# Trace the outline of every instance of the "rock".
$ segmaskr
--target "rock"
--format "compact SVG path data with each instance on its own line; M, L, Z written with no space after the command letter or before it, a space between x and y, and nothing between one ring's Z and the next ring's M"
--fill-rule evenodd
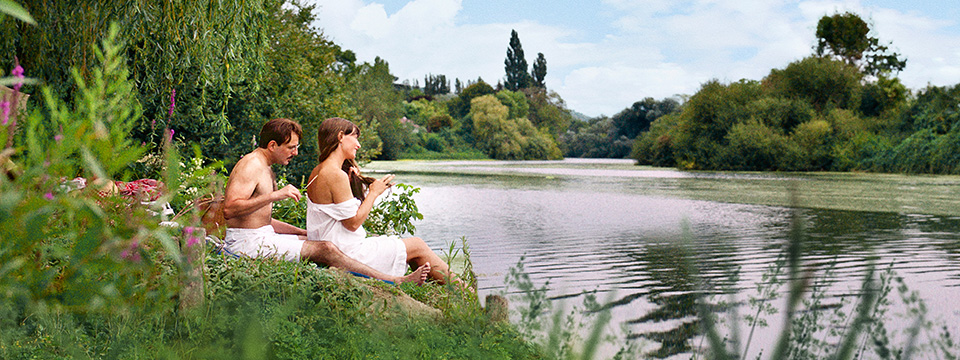
M371 297L371 302L370 309L382 316L386 317L390 317L404 314L411 317L426 318L437 320L442 319L442 312L438 309L429 306L411 297L398 289L390 289L391 285L383 284L383 286L376 284L379 280L359 278L339 269L331 268L325 269L335 276L339 277L339 281L364 289Z

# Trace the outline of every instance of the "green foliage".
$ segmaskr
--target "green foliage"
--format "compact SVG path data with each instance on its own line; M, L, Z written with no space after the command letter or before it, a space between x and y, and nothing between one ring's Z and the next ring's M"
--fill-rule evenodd
M534 63L531 70L532 86L540 88L546 88L545 82L545 78L547 71L547 64L543 53L538 53L537 58Z
M779 98L765 97L749 104L749 111L752 115L753 119L763 124L787 133L792 132L797 125L810 121L816 114L810 104L804 101Z
M871 117L880 116L887 112L897 110L902 106L906 104L909 91L900 81L898 78L891 78L880 74L876 82L867 83L863 88L860 111L864 116Z
M957 104L960 103L960 83L951 87L929 87L919 93L915 102L904 112L904 116L907 117L904 121L912 125L916 130L930 129L936 133L943 134L957 127L960 122L960 109L957 108Z
M809 57L792 63L782 70L774 69L764 80L764 86L772 95L793 99L803 100L813 106L818 112L825 113L834 108L849 109L859 109L861 101L861 82L862 76L856 68L841 61L817 57Z
M676 161L674 156L673 141L677 128L676 124L680 119L679 113L673 113L662 117L651 123L651 129L639 136L633 143L631 157L637 160L639 165L670 166L676 166Z
M150 213L151 207L133 199L97 191L110 180L126 178L130 172L129 165L143 154L144 148L129 139L129 132L140 114L117 41L118 31L114 25L100 47L91 50L97 60L88 70L90 74L86 81L74 70L78 91L73 104L67 106L44 88L46 112L34 111L20 124L24 129L14 148L4 149L0 161L14 163L14 173L0 177L0 263L4 264L0 271L0 308L5 308L2 333L9 329L13 317L21 328L20 335L29 336L47 326L62 326L71 329L71 321L88 317L169 314L175 307L182 277L190 272L190 263L181 253L177 238L181 231L158 226L159 219ZM164 159L164 183L171 189L179 188L177 153L168 146ZM40 348L93 335L72 331L53 337L37 337ZM65 180L79 176L89 179L87 189L78 190ZM63 354L77 354L83 347L68 346ZM196 226L197 222L187 216L184 225ZM172 194L159 198L158 203L170 201ZM14 123L2 124L4 134ZM62 315L66 322L56 322Z
M425 98L421 98L412 101L404 102L403 107L404 116L411 120L417 124L426 127L431 131L438 131L443 128L452 126L452 119L448 114L446 106L439 102L429 100Z
M575 131L570 129L560 137L559 141L564 149L564 156L569 157L598 158L624 158L630 154L632 141L623 135L616 136L617 130L612 120L606 117L599 117L590 120L588 124L581 127Z
M661 102L649 97L635 103L612 117L613 122L616 129L616 135L621 135L631 139L636 138L639 134L648 130L651 123L662 116L672 113L679 110L680 106L678 101L668 97Z
M798 145L801 152L801 157L799 165L799 169L812 170L825 169L830 168L832 159L831 154L831 148L835 141L833 134L833 130L828 122L818 119L799 124L790 138Z
M533 81L531 76L528 72L528 65L516 30L511 30L511 36L505 62L505 68L506 78L503 86L508 90L515 91L531 86Z
M428 96L439 95L445 95L450 93L450 84L445 75L436 75L428 74L424 80L424 94Z
M469 85L460 92L458 96L450 100L448 107L451 115L457 118L463 118L467 116L471 109L471 103L474 98L490 94L494 94L495 90L489 85L481 80L477 82Z
M399 183L393 186L394 191L387 196L379 199L378 203L370 212L364 226L367 231L374 234L389 235L403 235L405 234L414 235L416 228L412 221L424 219L419 210L412 196L420 191L420 189L406 184Z
M508 119L525 118L528 116L530 107L523 92L506 90L501 90L495 94L496 98L505 106L509 109Z
M749 121L734 125L727 136L728 145L724 149L723 165L728 167L743 170L763 171L786 170L796 170L799 166L800 148L786 136L771 127L756 121Z
M228 1L209 4L186 2L160 4L142 1L91 1L65 2L38 0L23 3L37 19L38 27L22 27L10 37L4 48L11 51L55 92L54 97L70 100L78 93L68 69L74 65L82 78L88 79L96 61L91 47L106 36L109 23L116 22L121 30L120 38L125 40L128 65L144 115L134 131L140 141L162 142L163 129L174 128L180 137L192 142L210 138L223 141L231 126L226 115L230 94L237 91L237 84L246 83L256 90L264 69L263 49L267 39L264 29L269 17L265 11L272 4L265 2ZM181 93L173 116L169 115L173 91Z
M491 157L497 159L521 160L542 159L559 159L561 155L559 148L550 136L539 130L526 118L509 119L509 109L492 95L486 95L473 99L471 107L470 116L473 121L473 135L476 140L477 146Z
M569 109L567 109L563 100L556 92L537 87L523 89L523 93L526 95L529 108L528 119L538 128L547 131L550 136L556 138L570 127L574 120Z
M888 47L880 44L878 39L868 36L870 31L868 24L857 15L849 12L841 14L837 13L831 16L823 16L819 21L817 26L816 35L818 42L815 52L817 56L831 55L842 60L849 65L858 66L866 75L879 75L903 70L906 65L906 59L901 60L898 53L888 53Z
M360 157L365 160L376 154L378 146L378 131L372 131L369 122L356 119L357 111L350 98L351 92L345 90L348 86L345 72L358 70L352 62L346 63L351 57L311 27L316 19L313 6L304 6L294 2L271 3L267 11L273 15L266 28L270 45L264 49L266 71L259 91L249 90L233 94L232 105L228 110L234 129L229 138L241 140L215 145L215 152L209 146L205 154L214 158L223 159L232 165L237 156L245 154L254 148L252 140L258 137L263 123L272 118L291 118L303 126L303 137L300 141L299 155L288 164L284 170L292 182L308 175L315 165L318 155L317 148L316 129L323 120L332 117L342 117L354 120L361 128L363 137Z
M725 168L718 156L729 131L738 123L750 118L749 104L760 98L762 91L759 83L754 81L742 81L726 85L722 84L717 81L710 81L702 86L700 91L689 99L680 115L677 136L673 137L674 155L679 167L692 169L711 168Z

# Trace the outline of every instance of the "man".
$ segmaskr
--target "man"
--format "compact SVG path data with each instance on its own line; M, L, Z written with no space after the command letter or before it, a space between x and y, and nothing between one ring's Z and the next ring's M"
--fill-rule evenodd
M274 172L270 169L273 164L287 165L298 152L302 131L300 124L288 119L273 119L262 127L258 148L241 158L231 172L226 188L224 204L224 216L226 220L225 249L233 253L255 257L266 256L281 257L289 261L305 260L351 271L379 279L396 282L415 282L419 284L425 280L430 270L429 265L422 266L406 277L396 277L379 272L345 255L332 243L324 241L306 241L306 230L272 218L272 203L289 198L301 200L301 192L291 184L277 190Z

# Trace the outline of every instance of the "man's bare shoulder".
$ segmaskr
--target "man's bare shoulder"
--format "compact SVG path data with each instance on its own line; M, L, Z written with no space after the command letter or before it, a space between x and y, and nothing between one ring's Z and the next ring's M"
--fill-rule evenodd
M234 166L229 177L229 182L240 181L254 181L259 182L261 179L270 177L270 167L261 157L253 155L255 153L250 153L241 158Z

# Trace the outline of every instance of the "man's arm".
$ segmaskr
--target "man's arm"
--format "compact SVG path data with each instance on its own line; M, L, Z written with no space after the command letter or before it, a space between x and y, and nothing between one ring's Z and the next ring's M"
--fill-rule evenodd
M227 184L224 205L224 215L226 219L245 216L274 202L289 197L299 201L301 196L300 191L290 184L283 188L276 191L266 193L253 197L252 195L257 186L259 178L263 174L252 164L246 163L244 164L237 164L239 168L235 168Z
M290 234L306 236L307 232L306 230L284 222L276 219L271 219L271 224L275 232L279 234Z

